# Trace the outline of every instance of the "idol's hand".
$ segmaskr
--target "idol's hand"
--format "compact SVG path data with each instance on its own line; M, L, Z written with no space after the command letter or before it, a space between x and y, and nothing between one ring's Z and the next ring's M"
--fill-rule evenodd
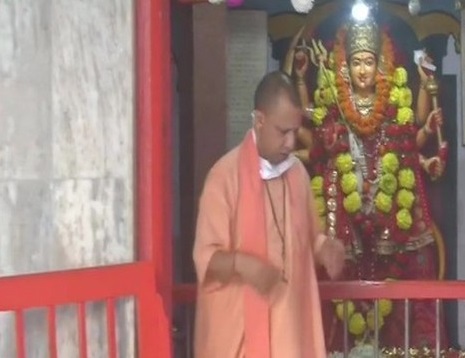
M312 44L312 45L310 49L310 56L313 63L318 67L324 67L325 64L328 60L328 52L320 40L318 42L314 39L311 40Z
M445 168L445 164L443 160L438 156L434 156L425 160L423 165L426 171L431 177L434 181L435 180L442 176L443 173Z
M299 79L304 79L306 73L308 69L309 59L307 54L302 50L298 50L295 55L295 72L296 74Z
M299 160L305 164L309 164L310 162L310 154L308 149L300 149L293 152L293 153Z
M335 124L327 124L323 129L323 142L324 146L327 151L331 151L332 149L335 145L337 141L338 137L338 133L337 128Z
M345 259L345 250L344 246L340 240L327 238L322 245L318 253L318 260L325 268L329 277L334 280L340 277L344 267Z
M433 133L437 132L438 128L441 128L443 124L443 118L442 111L439 107L438 109L432 111L428 116L425 125L425 129L427 133Z
M281 270L268 262L252 255L240 252L237 252L235 259L235 269L237 273L241 278L243 282L250 285L258 291L261 295L266 296L270 295L277 283L281 281Z
M426 83L430 75L431 77L433 73L431 70L429 70L424 67L425 64L433 64L433 62L432 58L427 55L426 56L421 58L419 64L417 65L417 69L419 74L421 83Z

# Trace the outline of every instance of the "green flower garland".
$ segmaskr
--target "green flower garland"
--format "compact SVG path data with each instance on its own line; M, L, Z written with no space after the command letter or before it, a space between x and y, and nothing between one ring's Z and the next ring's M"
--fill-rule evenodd
M412 169L407 167L401 167L398 155L394 152L387 152L381 158L381 167L382 173L379 179L379 186L374 201L375 207L380 213L389 214L396 203L398 210L395 215L397 227L403 230L409 230L413 222L411 211L415 198L413 190L415 186L415 175ZM355 164L350 152L339 153L335 160L335 165L339 178L340 187L344 196L343 201L343 207L348 214L355 214L362 208L362 200L358 189L358 180L355 171ZM412 102L412 92L407 86L408 75L406 69L402 67L395 68L391 81L391 87L389 102L397 107L397 114L393 121L400 126L412 124L414 120L414 114L411 108ZM335 91L335 72L326 69L326 76L320 71L318 75L318 88L313 95L316 106L312 120L314 125L318 127L322 125L328 113L328 106L335 104L331 91ZM311 181L311 186L316 198L317 208L322 220L324 222L327 211L324 196L324 182L322 176L314 176Z

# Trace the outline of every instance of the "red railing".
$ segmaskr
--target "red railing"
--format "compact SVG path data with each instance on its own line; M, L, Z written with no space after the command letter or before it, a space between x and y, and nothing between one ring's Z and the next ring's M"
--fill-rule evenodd
M465 299L465 281L391 281L381 282L359 281L344 281L342 282L321 282L319 286L320 288L320 295L322 300L339 299L380 299L384 298L389 299ZM173 300L174 304L184 304L196 302L196 289L194 284L183 284L174 286L173 295Z
M453 349L441 350L440 333L440 300L456 300L465 299L465 281L388 281L384 282L356 281L345 281L343 282L321 282L319 286L321 299L326 300L338 299L349 300L373 300L377 311L378 300L383 299L403 300L405 313L404 322L404 344L403 348L397 347L383 351L390 356L397 357L403 356L408 357L417 355L410 354L414 348L410 348L410 333L408 328L410 324L410 301L419 300L434 300L436 304L436 339L435 346L430 349L423 347L425 355L420 355L426 357L464 357L465 353ZM174 304L181 305L187 305L195 303L196 297L196 286L191 284L175 285L173 293ZM379 344L379 332L375 329L373 347L374 357L381 356ZM348 332L347 319L344 325L344 357L349 356ZM378 327L378 318L375 314L375 327ZM347 313L346 307L344 317Z
M77 309L77 316L78 338L76 350L81 358L88 357L88 348L89 334L86 323L86 304L98 301L104 302L106 315L106 341L108 357L115 358L119 356L116 334L116 300L132 298L136 306L137 358L170 357L169 337L166 338L167 316L163 308L161 297L154 293L155 284L152 263L141 262L129 264L18 276L0 278L0 312L12 312L15 319L14 327L16 340L16 358L26 358L26 325L24 317L26 310L33 308L43 308L47 310L47 341L49 357L57 358L57 307L64 305L75 305Z

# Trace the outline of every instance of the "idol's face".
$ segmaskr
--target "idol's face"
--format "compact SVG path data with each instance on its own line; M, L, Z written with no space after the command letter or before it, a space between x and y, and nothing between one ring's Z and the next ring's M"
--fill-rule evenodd
M367 93L374 90L375 84L375 80L377 68L377 61L376 57L373 53L369 52L359 52L352 55L350 59L349 65L350 75L352 83L353 88L355 93Z

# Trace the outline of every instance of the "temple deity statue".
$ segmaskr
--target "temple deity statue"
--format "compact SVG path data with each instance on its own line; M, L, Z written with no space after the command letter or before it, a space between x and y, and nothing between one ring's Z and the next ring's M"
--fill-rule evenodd
M299 132L300 148L295 154L307 165L321 220L328 236L340 240L345 244L347 267L344 280L416 280L440 278L437 239L440 235L432 219L424 182L429 179L436 180L443 174L447 155L447 144L442 137L443 116L436 99L437 91L431 58L423 51L418 60L418 73L407 73L406 67L396 66L393 43L388 34L380 30L373 17L360 22L354 20L339 29L332 44L326 47L317 39L304 39L300 31L294 38L287 56L285 70L294 78L300 94L306 119ZM378 306L378 321L381 347L402 347L404 343L404 305L381 299ZM410 334L412 347L435 347L435 302L411 302ZM354 344L366 343L373 339L375 310L372 301L360 302L347 302L348 329ZM330 349L342 349L342 330L343 302L331 302L332 317L327 326L327 341ZM420 85L415 101L409 84L409 76L419 76ZM424 154L423 149L428 142L436 147L434 156ZM312 65L316 66L316 78L310 78L308 70ZM442 345L447 345L445 330L441 327ZM316 82L311 94L309 80Z

